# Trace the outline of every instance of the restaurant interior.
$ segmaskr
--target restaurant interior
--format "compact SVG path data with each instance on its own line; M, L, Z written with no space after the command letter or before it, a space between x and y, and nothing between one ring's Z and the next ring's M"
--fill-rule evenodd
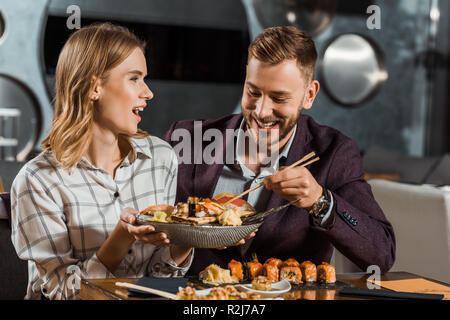
M396 258L390 272L407 272L450 285L450 177L449 22L450 2L446 0L226 0L125 0L0 0L0 191L8 193L17 174L23 165L41 152L40 143L52 126L56 62L66 39L77 29L69 27L78 11L82 27L97 22L110 22L125 26L147 42L148 83L155 96L149 104L152 110L143 117L139 127L160 138L176 120L217 118L239 112L247 60L247 48L251 41L268 26L292 25L304 30L313 37L319 55L315 75L322 86L312 108L303 112L322 124L335 128L355 141L360 149L365 175L375 198L395 231ZM4 214L0 219L0 299L24 299L28 274L27 263L19 259L11 242L11 228ZM337 274L365 273L336 249L330 263L335 266Z

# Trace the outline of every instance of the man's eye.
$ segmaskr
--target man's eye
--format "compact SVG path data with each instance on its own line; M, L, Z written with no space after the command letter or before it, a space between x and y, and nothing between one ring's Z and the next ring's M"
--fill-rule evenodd
M287 100L283 98L279 98L273 97L272 100L276 103L282 103L286 101Z
M251 96L256 97L260 96L261 95L257 92L251 91L250 90L248 91Z
M136 81L139 79L137 77L134 77L129 80Z

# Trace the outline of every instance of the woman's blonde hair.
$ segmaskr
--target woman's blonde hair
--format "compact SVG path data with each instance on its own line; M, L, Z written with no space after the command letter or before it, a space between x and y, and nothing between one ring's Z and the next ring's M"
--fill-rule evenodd
M109 71L125 60L135 48L139 48L144 52L146 43L140 40L126 28L108 23L103 23L84 27L72 34L65 44L60 54L56 69L55 82L56 92L52 128L48 136L42 141L41 145L44 151L52 151L55 157L59 161L63 168L69 170L80 161L90 142L92 134L92 127L94 116L94 108L90 96L94 86L94 77L105 81ZM140 138L148 136L148 132L138 129L137 133L126 137Z

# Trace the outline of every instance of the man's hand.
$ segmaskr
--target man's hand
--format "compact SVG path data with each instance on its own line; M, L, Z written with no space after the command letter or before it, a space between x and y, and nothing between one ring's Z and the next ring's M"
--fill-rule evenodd
M296 167L287 169L283 167L278 171L264 180L266 188L273 191L283 198L289 201L300 199L297 203L293 204L300 208L310 208L313 204L319 200L323 193L323 189L317 182L308 169L301 167Z
M246 237L235 243L228 246L238 246L244 244L246 240L248 240L252 238L257 234L255 233L259 230L257 229L255 230ZM220 247L222 248L217 248L218 250L222 250L228 248L226 247Z

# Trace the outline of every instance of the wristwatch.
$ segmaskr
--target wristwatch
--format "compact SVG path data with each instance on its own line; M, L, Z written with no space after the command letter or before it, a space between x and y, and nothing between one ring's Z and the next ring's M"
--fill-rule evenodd
M329 210L331 201L329 191L324 187L322 187L323 189L322 197L317 201L316 201L310 209L309 212L311 214L315 217L318 218L323 218L328 211Z

